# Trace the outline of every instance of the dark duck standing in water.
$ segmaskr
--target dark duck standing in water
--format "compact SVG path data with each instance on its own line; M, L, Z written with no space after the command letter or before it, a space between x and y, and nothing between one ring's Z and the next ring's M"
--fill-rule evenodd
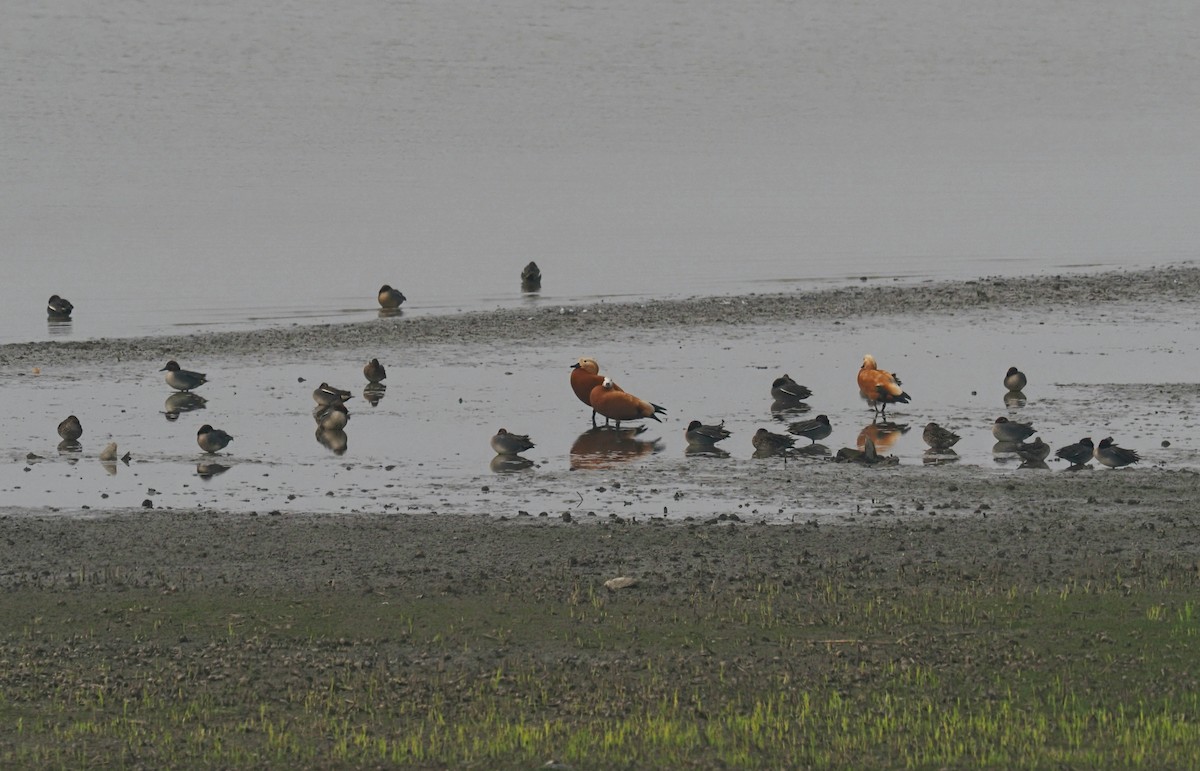
M74 308L73 304L69 301L56 294L50 297L47 304L47 312L48 318L55 320L64 320L69 319Z
M522 290L526 292L535 292L540 290L542 282L542 274L535 261L530 261L521 272L521 282Z

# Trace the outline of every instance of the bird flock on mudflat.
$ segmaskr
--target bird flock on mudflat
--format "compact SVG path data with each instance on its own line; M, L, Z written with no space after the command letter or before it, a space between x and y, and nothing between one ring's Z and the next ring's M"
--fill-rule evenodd
M832 457L835 461L877 465L897 465L898 458L881 454L876 443L908 428L888 421L886 411L889 405L910 403L911 399L896 374L880 368L874 356L865 354L856 378L860 397L866 401L877 417L861 436L859 446L842 448ZM603 375L595 358L583 357L570 366L570 385L577 398L592 410L591 421L596 431L597 415L604 417L606 428L612 421L611 431L621 431L622 421L659 420L665 408L624 391L610 376ZM803 455L825 455L829 449L817 443L831 435L834 428L826 414L790 423L785 435L760 426L751 437L754 458ZM1037 431L1032 424L1000 416L993 422L994 453L1010 453L1022 459L1021 468L1045 468L1052 448L1040 437L1028 441ZM1095 444L1089 436L1055 451L1055 456L1068 462L1068 471L1089 468L1093 459L1105 467L1118 468L1139 462L1138 452L1117 446L1110 436ZM723 421L708 424L693 418L684 430L688 454L729 455L717 445L732 435ZM771 382L772 411L807 410L812 391L785 373ZM923 428L922 437L928 447L925 462L937 463L954 459L958 434L932 421ZM533 445L528 436L516 436L503 428L491 441L498 456L514 458ZM1005 404L1012 406L1025 404L1026 375L1014 366L1004 374ZM797 437L809 439L809 445L796 447Z
M583 357L570 366L569 383L575 395L591 412L593 432L611 431L617 440L628 440L645 428L621 429L621 422L652 420L660 422L667 409L627 392L609 376L602 374L595 358ZM877 442L888 442L908 428L887 421L888 405L910 403L911 398L895 373L880 368L872 355L866 354L855 378L860 395L877 417L862 433L858 446L840 448L832 460L870 465L895 465L898 458L880 454ZM815 418L791 422L785 435L759 427L752 436L753 457L824 455L829 450L819 443L834 431L827 414L818 414ZM313 392L317 441L338 455L346 452L350 392L322 382ZM1052 448L1040 437L1028 441L1037 431L1031 423L999 416L992 425L996 453L1011 453L1022 459L1021 468L1045 468ZM1118 446L1110 436L1095 444L1090 436L1055 450L1054 456L1068 463L1068 471L1089 468L1092 460L1111 469L1139 463L1138 452ZM184 369L173 359L162 368L167 386L176 391L166 400L165 415L173 421L182 413L203 408L207 402L193 391L208 382L207 374ZM520 454L536 446L529 436L500 428L489 442L496 455L491 465L495 471L516 471L534 465ZM717 445L732 436L722 421L711 425L694 418L685 427L686 453L726 457L729 453ZM772 412L807 410L812 391L785 373L771 382ZM923 428L922 437L927 446L926 461L935 463L954 459L958 434L932 421ZM375 406L385 391L386 369L376 357L362 368L367 384L363 395ZM206 423L197 430L196 443L208 456L222 452L235 437ZM1006 406L1025 405L1026 375L1014 365L1003 376ZM72 414L58 424L59 450L78 451L83 430L79 419ZM378 291L377 299L382 316L397 313L407 297L386 283ZM69 320L75 306L55 293L47 302L48 319L61 322ZM521 270L521 285L524 292L540 292L542 273L534 261ZM104 461L116 460L117 445L111 442L100 455ZM809 445L796 448L797 438L809 439ZM225 470L209 464L210 474ZM606 419L603 428L597 425L597 415Z
M317 440L336 454L344 454L348 443L345 430L351 416L345 402L353 396L350 391L336 388L323 381L312 393L316 405L313 411ZM209 382L207 374L182 368L176 360L171 359L159 370L166 373L165 382L173 391L165 402L164 415L171 421L177 420L181 414L206 408L207 400L193 391ZM235 438L228 432L205 422L197 431L196 443L205 455L217 455L227 448ZM386 368L375 357L364 366L363 373L367 381L363 395L374 407L385 393ZM82 424L76 415L70 415L57 426L61 441L57 449L63 452L77 452L81 450ZM402 292L384 283L377 295L381 315L395 315L406 298ZM75 305L56 294L50 297L47 304L47 320L60 323L69 322ZM213 462L205 462L198 465L200 475L207 478L224 471L229 467ZM108 444L100 454L100 460L107 463L117 460L116 442ZM531 263L525 270L537 272L536 264ZM540 273L528 278L540 284ZM131 456L128 452L121 459L128 463Z

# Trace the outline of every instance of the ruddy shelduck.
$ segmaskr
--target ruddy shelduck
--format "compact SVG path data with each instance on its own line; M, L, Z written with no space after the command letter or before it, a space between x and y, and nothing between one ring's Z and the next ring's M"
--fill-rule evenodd
M901 387L901 382L893 373L878 368L876 361L872 355L866 354L857 376L857 383L863 398L867 400L872 409L884 416L889 403L909 403L910 397Z
M616 422L618 429L622 421L649 419L661 422L657 414L667 412L663 407L649 402L621 390L611 378L605 377L600 385L596 386L590 393L590 403L594 411Z
M589 407L593 406L591 400L591 394L594 389L603 384L605 377L599 374L599 365L595 360L589 357L582 357L575 364L571 365L570 383L573 390L579 400ZM596 409L592 411L592 425L596 426ZM615 390L621 391L620 387L614 384Z
M594 359L587 357L582 357L576 363L571 365L570 382L572 388L578 399L586 405L591 407L591 392L595 387L603 384L604 376L599 375L599 365Z

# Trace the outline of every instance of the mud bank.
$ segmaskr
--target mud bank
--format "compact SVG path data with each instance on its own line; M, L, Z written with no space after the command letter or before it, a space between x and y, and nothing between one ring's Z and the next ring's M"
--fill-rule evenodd
M995 478L962 468L934 476L846 469L822 478L819 491L783 477L727 480L726 513L678 520L632 515L623 501L648 495L634 476L605 505L538 512L506 511L504 505L477 515L390 513L346 515L267 512L236 514L205 510L47 511L6 510L0 522L0 587L78 588L92 576L121 576L113 585L210 589L228 586L269 590L321 586L399 587L422 592L447 587L478 586L487 576L504 575L506 581L536 584L561 571L599 582L621 574L645 575L676 571L676 579L722 566L734 572L789 554L821 562L865 559L892 567L907 562L943 562L996 572L1005 581L1039 580L1093 566L1155 559L1192 564L1200 557L1200 514L1193 503L1200 494L1200 475L1193 472L1102 471ZM799 515L793 524L776 524L750 502L790 481L809 507L841 511L832 516ZM697 543L712 547L689 557ZM667 499L671 491L654 489L651 494Z

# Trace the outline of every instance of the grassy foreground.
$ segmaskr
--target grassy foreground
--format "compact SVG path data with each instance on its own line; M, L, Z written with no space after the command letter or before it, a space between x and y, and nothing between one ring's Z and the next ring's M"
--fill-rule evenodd
M109 573L79 571L71 589L22 589L0 598L0 767L425 767L532 768L553 759L576 768L789 767L1200 768L1200 615L1195 564L1172 564L1051 585L991 581L932 565L900 567L888 575L822 577L817 570L776 572L774 578L665 587L650 580L615 593L563 571L526 587L504 578L464 591L407 594L403 591L221 591L140 586Z

